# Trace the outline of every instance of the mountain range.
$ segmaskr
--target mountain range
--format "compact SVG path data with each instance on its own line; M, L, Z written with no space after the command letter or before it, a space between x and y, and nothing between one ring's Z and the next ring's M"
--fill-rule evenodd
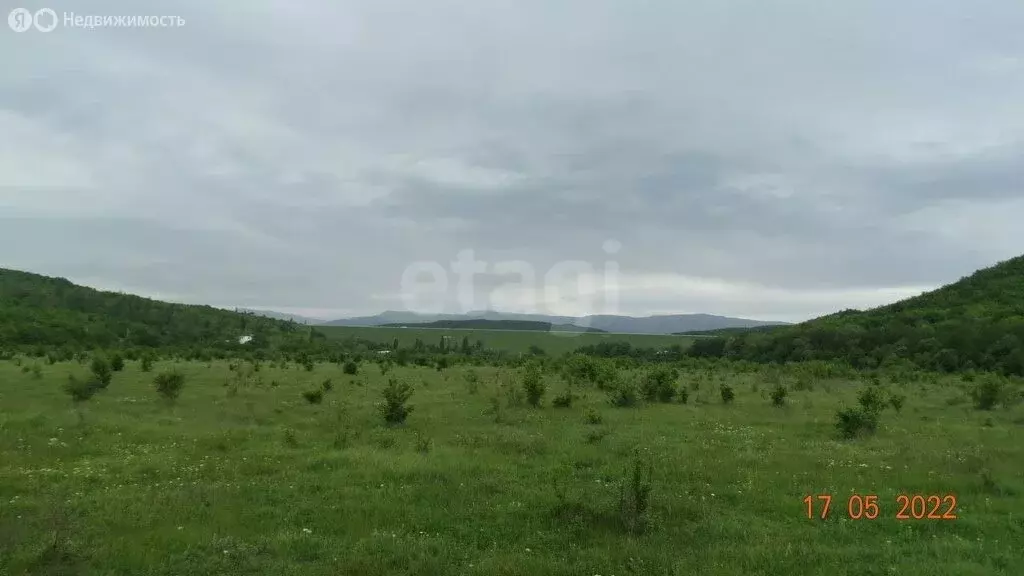
M781 322L771 322L702 314L659 315L643 317L612 315L593 315L581 317L507 313L492 311L476 311L465 314L425 314L403 311L386 311L381 314L328 321L319 324L329 326L370 326L403 325L413 326L443 322L463 322L470 323L481 320L509 322L539 322L553 325L574 326L583 329L592 329L612 333L643 334L669 334L681 332L715 330L726 328L748 328L767 326L788 325Z
M293 314L268 310L244 308L235 308L235 312L253 314L255 315L278 320L293 321L299 324L318 325L323 325L327 322L326 320Z

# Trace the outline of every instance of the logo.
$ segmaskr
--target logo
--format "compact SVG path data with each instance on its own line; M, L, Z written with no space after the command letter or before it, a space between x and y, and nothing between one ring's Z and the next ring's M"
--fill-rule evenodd
M459 251L455 261L450 262L450 271L454 273L454 281L443 263L429 260L413 262L403 270L399 293L407 311L438 314L450 312L452 307L462 314L487 310L516 309L524 313L577 317L573 324L579 328L589 328L587 319L594 314L618 314L619 278L619 264L613 259L606 259L602 266L583 260L559 260L545 269L523 260L505 260L490 262L477 258L472 248ZM607 240L601 245L605 255L615 255L621 250L621 243L616 240ZM583 331L563 331L558 335L577 336ZM551 325L552 331L559 330L557 326Z
M9 13L8 22L11 29L18 33L25 32L34 27L41 32L49 32L54 30L58 24L57 15L55 11L49 8L43 8L33 13L27 9L23 8L16 8Z

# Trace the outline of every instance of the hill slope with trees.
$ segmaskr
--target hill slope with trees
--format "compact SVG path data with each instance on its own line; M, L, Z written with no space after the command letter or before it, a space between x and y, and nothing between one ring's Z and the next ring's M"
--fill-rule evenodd
M810 360L843 360L859 368L873 368L883 365L912 364L922 368L951 372L975 369L995 371L1011 375L1024 375L1024 255L979 271L954 283L916 297L866 311L846 310L797 325L774 329L769 332L749 332L728 337L699 339L690 349L690 355L743 359L759 362L780 362Z
M0 349L27 350L46 348L74 351L107 348L161 348L227 350L236 349L255 350L273 347L295 348L324 336L295 323L267 318L249 313L238 313L207 306L168 303L133 295L103 291L77 285L65 279L0 268ZM251 340L242 345L239 341L242 336L251 336Z

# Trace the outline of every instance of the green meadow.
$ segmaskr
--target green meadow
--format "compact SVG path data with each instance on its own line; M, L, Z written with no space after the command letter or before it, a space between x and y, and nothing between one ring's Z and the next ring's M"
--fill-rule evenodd
M569 385L554 365L541 373L545 391L537 408L524 399L524 370L498 367L386 367L364 362L353 376L336 364L318 363L310 371L298 364L158 361L148 373L133 360L93 397L74 405L64 388L70 374L87 377L90 365L16 358L0 364L0 574L122 575L245 574L302 575L748 575L752 574L907 575L1018 575L1024 573L1024 417L1019 387L1003 391L1003 401L991 410L976 409L972 396L979 383L957 376L912 375L876 383L793 368L677 365L671 401L610 402L619 396L592 383L575 382L569 407L555 406ZM858 405L858 393L873 387L885 401L874 433L843 440L837 434L837 410ZM956 498L955 519L898 519L900 494ZM389 426L378 407L390 379L412 385L406 422ZM184 375L184 388L173 403L156 395L154 377L171 369ZM850 495L877 496L877 518L850 519ZM831 513L822 520L817 499L809 519L805 496L832 495ZM646 369L622 367L616 378L630 383ZM486 338L524 338L523 334L486 334ZM781 387L788 391L777 405L771 395ZM734 393L732 402L723 402L723 385Z
M437 344L444 336L458 345L466 337L471 345L481 340L485 348L517 353L526 352L534 345L552 356L571 352L581 347L595 345L605 342L628 342L632 347L653 348L665 348L675 345L687 347L695 337L667 335L591 333L579 332L546 332L506 330L379 327L357 327L319 326L315 328L331 339L359 338L389 344L397 338L403 346L408 346L418 339L429 345Z

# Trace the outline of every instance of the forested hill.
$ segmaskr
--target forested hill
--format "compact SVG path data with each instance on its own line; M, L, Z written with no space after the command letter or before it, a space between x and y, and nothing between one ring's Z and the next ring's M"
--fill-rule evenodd
M0 268L0 349L57 348L72 350L133 347L228 349L240 347L239 338L248 335L254 338L244 346L249 350L309 341L319 335L305 327L289 322L223 310L207 306L173 304L131 295L102 291L73 284L67 280Z
M872 368L882 364L909 362L920 367L952 372L974 368L1024 376L1024 255L979 271L954 283L916 297L867 311L848 310L793 326L779 328L766 333L751 332L728 337L699 339L690 350L693 355L734 357L761 362L780 362L812 359L845 360L858 367Z

